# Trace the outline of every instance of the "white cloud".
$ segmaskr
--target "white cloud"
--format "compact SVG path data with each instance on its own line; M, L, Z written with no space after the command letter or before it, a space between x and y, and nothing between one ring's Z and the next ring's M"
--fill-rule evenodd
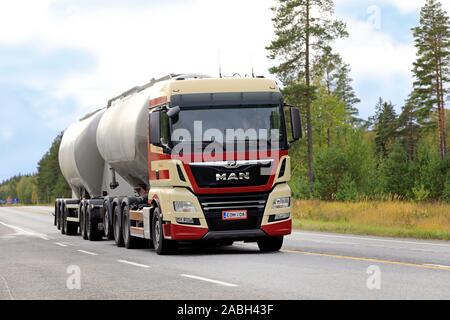
M269 7L273 4L273 0L194 0L174 5L164 4L146 7L132 6L126 8L114 6L86 10L69 4L65 10L52 11L52 0L26 1L34 4L32 10L25 10L30 13L23 16L24 0L19 0L7 5L3 3L0 7L0 42L6 44L24 43L28 41L38 41L42 50L61 47L69 47L85 50L93 54L97 62L95 69L90 72L73 74L55 83L50 88L56 97L62 99L67 96L76 96L83 108L77 111L77 115L98 106L104 106L108 99L133 86L147 82L152 77L158 77L169 73L188 72L200 72L217 76L220 50L224 73L229 74L237 72L243 75L251 72L251 54L258 74L268 75L267 69L271 64L266 57L265 47L273 37L271 18L272 14ZM27 79L28 84L39 86L35 79Z
M384 5L389 5L393 6L398 9L401 14L408 14L418 12L423 5L425 4L426 0L378 0L374 1L366 1L368 4L368 6L377 5L383 6ZM357 4L361 3L361 0L335 0L336 5L349 4ZM445 10L450 11L450 1L446 0L441 0L441 4L442 3Z
M413 43L407 44L398 42L390 35L375 29L370 23L353 20L347 20L348 28L351 32L349 38L343 39L338 41L336 47L339 52L343 55L345 61L350 62L354 77L360 80L367 79L377 79L382 80L398 75L410 75L413 62L415 58L415 49Z

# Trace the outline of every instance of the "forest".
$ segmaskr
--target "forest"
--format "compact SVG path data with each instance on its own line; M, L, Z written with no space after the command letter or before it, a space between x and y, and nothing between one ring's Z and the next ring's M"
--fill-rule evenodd
M274 65L269 71L281 81L286 102L300 107L303 115L305 138L292 147L292 176L291 186L294 197L298 199L297 206L310 207L309 211L296 212L300 218L329 221L343 219L348 222L354 218L345 217L335 218L337 206L327 209L316 204L320 201L335 203L372 203L397 202L396 210L401 211L401 204L417 204L405 211L405 215L423 214L426 219L432 209L420 209L419 204L442 206L450 202L450 159L447 142L450 135L450 111L445 108L449 98L450 68L450 18L438 0L427 0L421 11L417 26L411 29L416 51L416 58L410 69L414 81L409 94L402 106L395 106L390 101L390 97L380 97L375 106L375 114L367 120L359 118L360 100L352 85L351 70L351 61L346 61L332 48L336 40L350 36L346 24L334 18L334 2L330 0L276 0L272 9L275 37L266 49ZM17 198L24 203L51 203L55 197L70 196L70 191L60 172L57 152L63 135L59 135L39 163L37 173L33 175L17 176L0 184L0 199ZM439 224L439 230L450 226L447 207L437 210L434 227Z

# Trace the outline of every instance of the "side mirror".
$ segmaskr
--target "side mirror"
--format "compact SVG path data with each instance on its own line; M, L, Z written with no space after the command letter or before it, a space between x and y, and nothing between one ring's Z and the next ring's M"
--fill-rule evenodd
M299 109L295 107L291 107L290 109L291 121L292 134L294 142L297 141L302 138L302 127L301 114Z
M161 121L161 111L155 111L149 114L149 136L150 134L149 140L150 144L160 147L161 145L161 130L160 125Z

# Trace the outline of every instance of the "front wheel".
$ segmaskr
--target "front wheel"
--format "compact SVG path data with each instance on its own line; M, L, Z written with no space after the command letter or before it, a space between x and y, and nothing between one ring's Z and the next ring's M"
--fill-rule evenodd
M258 242L258 246L261 252L266 253L272 252L276 252L280 251L283 245L284 238L282 237L272 237L274 238L270 238L259 240Z
M153 245L155 250L158 255L168 255L176 253L177 249L177 244L175 241L171 241L164 238L163 229L163 224L160 209L156 208L153 215L152 232Z

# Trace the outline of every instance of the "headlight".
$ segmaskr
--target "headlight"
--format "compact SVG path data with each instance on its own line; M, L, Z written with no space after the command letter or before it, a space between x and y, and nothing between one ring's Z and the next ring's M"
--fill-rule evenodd
M290 207L291 199L290 197L282 197L284 198L279 198L277 199L273 202L272 209L279 209L288 208Z
M184 201L175 201L174 204L174 208L175 212L190 213L195 213L196 211L194 204L192 202Z

